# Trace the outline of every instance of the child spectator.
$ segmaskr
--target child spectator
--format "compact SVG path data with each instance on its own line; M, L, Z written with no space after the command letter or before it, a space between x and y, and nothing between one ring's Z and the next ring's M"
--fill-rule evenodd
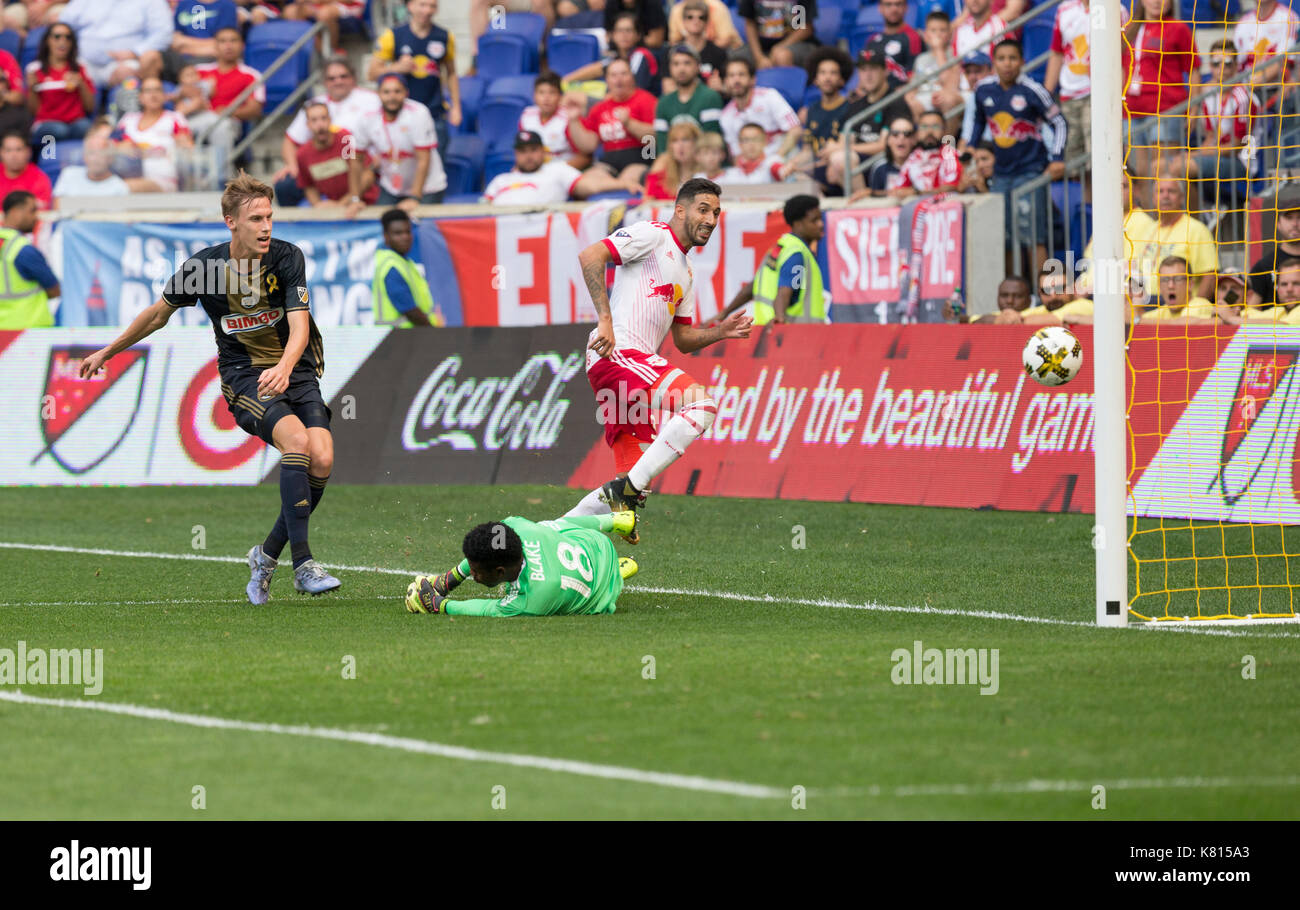
M719 184L746 184L755 185L783 181L792 168L779 157L765 151L767 139L765 130L757 124L746 124L740 131L740 155L735 158L733 165L722 174Z
M567 161L574 167L586 166L590 162L586 156L580 156L568 138L569 114L561 107L562 89L560 77L551 71L538 75L534 84L534 104L525 108L520 117L518 131L535 133L541 136L548 153L553 157Z
M725 171L724 164L726 153L725 144L720 134L708 132L702 134L697 142L695 167L697 172L691 176L704 178L717 183Z
M446 149L450 133L449 126L459 126L463 118L455 58L454 35L433 21L438 11L438 0L406 0L408 21L386 31L376 41L367 74L371 80L377 80L384 72L394 72L403 76L411 100L425 105L433 118L440 147Z
M913 66L914 81L920 84L907 97L907 101L916 116L926 111L937 110L945 114L959 105L963 99L961 89L962 72L956 67L946 70L931 78L926 78L954 59L951 45L952 31L948 14L941 10L933 10L927 16L922 37L927 49L917 57Z

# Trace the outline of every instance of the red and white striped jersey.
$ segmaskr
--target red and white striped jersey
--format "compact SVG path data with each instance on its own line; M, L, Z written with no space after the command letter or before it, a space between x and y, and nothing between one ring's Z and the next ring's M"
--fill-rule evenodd
M968 19L955 30L952 42L953 54L959 58L978 50L992 56L992 39L1006 29L1006 22L999 16L995 14L989 16L982 27L977 27L972 19Z
M690 325L693 321L696 307L692 268L687 259L689 248L682 246L667 224L658 221L637 223L620 229L602 241L611 252L617 270L610 295L610 305L616 349L632 349L651 354L657 353L673 322Z
M1217 136L1220 145L1237 147L1243 144L1248 136L1259 126L1253 120L1261 111L1260 101L1245 85L1237 84L1225 91L1207 96L1200 104L1206 137Z
M1091 89L1090 66L1090 47L1089 43L1091 14L1090 8L1081 0L1064 0L1057 10L1050 47L1051 51L1062 55L1063 60L1059 78L1059 92L1062 101L1089 96ZM1121 27L1128 23L1128 11L1122 3L1120 7Z
M1243 71L1253 66L1254 62L1283 52L1296 42L1300 21L1288 6L1279 3L1267 18L1260 20L1256 10L1243 14L1237 24L1233 34L1233 42L1238 52L1238 64Z
M558 110L548 120L542 120L539 107L531 104L522 111L518 125L518 130L536 132L541 138L545 147L552 156L566 158L576 151L569 140L567 132L569 117L563 110Z
M395 196L417 196L446 190L447 182L438 151L434 123L426 105L407 100L393 121L388 121L382 112L376 117L365 120L355 134L358 148L368 153L378 162L379 186ZM416 150L431 150L430 166L423 188L412 188L417 166L415 156Z
M141 121L144 115L139 111L125 113L119 121L116 129L145 153L171 155L175 150L177 137L192 134L188 122L184 115L176 111L164 110L156 121L147 128L141 128Z
M746 123L754 123L765 129L769 140L764 150L769 154L776 154L785 134L800 125L798 117L777 89L756 86L753 90L749 105L741 110L734 99L726 104L719 117L719 125L733 160L740 156L739 132Z
M897 186L902 187L911 187L920 192L929 192L945 187L955 187L959 184L961 176L961 167L957 154L951 145L945 143L934 149L915 148L902 165Z

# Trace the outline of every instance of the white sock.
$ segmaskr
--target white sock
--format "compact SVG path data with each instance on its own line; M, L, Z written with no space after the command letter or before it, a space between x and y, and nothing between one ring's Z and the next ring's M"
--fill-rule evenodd
M601 490L597 489L588 493L575 507L565 514L565 517L607 514L611 511L609 505L599 499Z
M711 425L716 415L716 406L711 398L706 397L686 405L671 418L657 437L628 473L628 480L639 490L645 490L652 480L680 457L691 442L700 437Z

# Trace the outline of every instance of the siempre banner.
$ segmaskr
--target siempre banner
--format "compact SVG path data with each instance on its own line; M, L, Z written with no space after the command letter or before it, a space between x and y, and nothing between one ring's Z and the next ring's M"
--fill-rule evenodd
M124 326L159 298L166 281L190 255L206 247L229 241L230 231L222 224L161 224L72 221L62 223L63 277L59 321L62 326ZM383 239L379 222L337 222L284 222L276 225L274 236L298 245L304 254L313 315L319 326L374 325L371 296L375 253ZM173 317L173 324L208 325L208 320L201 307L185 308ZM450 322L459 311L443 308ZM429 243L435 254L439 251L433 238Z
M585 212L540 213L426 221L420 225L421 249L433 249L438 241L448 250L451 269L444 286L455 285L455 293L463 308L465 325L518 326L594 322L596 317L577 261L582 249L630 223L671 217L671 208L642 206L630 209L623 203L608 201L590 206ZM691 251L700 320L708 321L725 307L743 284L752 280L765 253L787 229L780 213L741 209L725 211L707 246ZM434 231L441 239L424 241Z
M432 332L394 330L342 388L341 398L354 404L355 417L345 432L335 432L334 480L352 483L457 483L462 484L563 483L601 432L594 419L595 399L584 372L587 332L578 326L503 329L497 328L448 329Z
M905 250L911 248L911 221L916 204L897 208L849 209L827 213L826 241L829 245L829 275L826 280L834 301L835 322L899 322L899 312L893 305L900 301L900 273L905 264L899 242L901 232ZM950 200L928 208L922 242L922 266L919 293L925 312L939 313L938 307L964 284L964 207L959 200Z
M102 375L84 381L77 376L82 359L115 338L117 329L47 329L0 333L0 384L7 394L0 398L0 424L6 428L5 446L0 447L0 485L191 484L256 484L279 464L276 451L238 429L222 397L211 328L169 328L111 359ZM348 434L348 423L334 399L345 382L391 330L385 327L322 328L327 367L321 381L322 395L335 406L335 436Z

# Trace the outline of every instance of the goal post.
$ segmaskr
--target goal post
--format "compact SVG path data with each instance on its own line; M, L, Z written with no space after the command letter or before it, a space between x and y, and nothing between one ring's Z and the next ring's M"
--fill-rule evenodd
M1124 308L1127 304L1122 287L1127 278L1123 246L1123 211L1120 174L1125 165L1121 139L1123 66L1121 45L1123 40L1120 0L1091 0L1091 120L1094 305L1093 343L1095 447L1095 522L1092 539L1096 563L1096 619L1098 626L1122 626L1128 622L1127 560L1126 367Z

